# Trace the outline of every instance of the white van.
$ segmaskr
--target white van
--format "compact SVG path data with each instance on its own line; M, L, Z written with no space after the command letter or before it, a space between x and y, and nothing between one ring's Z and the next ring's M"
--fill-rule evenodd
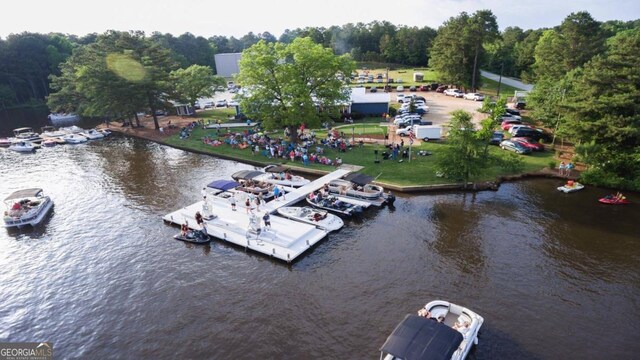
M414 125L413 130L415 138L420 139L424 141L434 140L438 140L441 138L442 130L442 126L426 125Z

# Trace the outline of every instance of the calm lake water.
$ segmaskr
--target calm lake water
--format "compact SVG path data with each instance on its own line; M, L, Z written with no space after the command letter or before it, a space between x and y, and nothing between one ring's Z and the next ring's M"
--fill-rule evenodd
M640 314L640 196L627 196L635 203L628 206L602 206L595 200L609 191L592 188L567 196L556 191L558 180L538 180L504 184L497 192L425 194L398 198L395 208L369 209L362 219L349 220L341 231L332 234L291 266L217 241L208 246L191 246L170 238L179 230L163 223L160 216L199 200L202 185L252 166L189 153L141 140L118 137L82 145L48 148L26 155L0 150L0 196L27 187L43 187L56 203L49 221L36 228L17 231L0 230L0 341L53 341L56 358L260 359L378 359L378 349L399 321L432 299L444 299L469 307L485 317L478 346L471 353L470 359L633 359L640 350L637 333Z

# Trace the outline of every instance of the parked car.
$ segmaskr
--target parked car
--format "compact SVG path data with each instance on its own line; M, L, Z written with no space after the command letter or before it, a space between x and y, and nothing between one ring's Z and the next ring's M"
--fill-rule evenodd
M511 115L521 116L519 115L521 115L520 111L515 109L505 108L505 112Z
M410 86L409 89L409 91L413 92L417 91L417 90L416 86Z
M530 138L524 137L513 137L509 140L514 141L515 141L520 143L526 147L531 149L533 151L544 151L544 145Z
M227 105L230 107L232 107L239 106L239 102L235 100L230 100L232 101L228 101Z
M416 99L414 100L419 101L424 101L426 104L426 98L425 98L421 96L418 96L414 98Z
M514 104L514 107L519 110L524 110L526 106L526 103L523 101L519 101Z
M227 107L227 100L225 99L221 99L223 100L217 100L215 103L215 107Z
M429 111L428 107L426 108L416 108L415 113L422 115L427 113ZM401 109L398 111L398 115L399 114L409 113L410 110L407 108L405 109Z
M484 96L482 94L478 93L466 93L468 94L464 94L463 98L469 100L479 101L483 101L484 100Z
M371 87L370 92L372 93L376 93L378 89L376 88L378 87L375 86Z
M512 114L507 112L506 112L500 117L504 120L514 120L512 119L518 120L522 120L521 116Z
M461 98L465 95L464 94L461 90L457 89L446 89L448 90L444 90L445 97L446 96L452 96L457 98Z
M424 122L427 122L420 119L410 119L403 122L400 122L397 126L402 129L403 128L410 127L414 125L424 125Z
M519 120L512 119L514 120L503 120L501 124L501 128L506 131L510 129L513 125L518 125L523 123Z
M527 137L532 139L536 141L543 140L547 142L551 141L552 137L551 135L541 130L524 127L516 130L512 135L512 137Z
M447 87L449 86L444 85L441 85L437 87L435 91L438 93L442 93L449 88Z
M409 120L413 120L415 119L420 120L421 118L422 117L418 114L413 114L403 117L398 117L398 116L393 120L394 125L398 125Z
M492 137L489 142L489 144L494 145L499 145L504 139L504 133L499 131L495 131L492 135Z
M433 83L431 84L430 85L431 91L436 91L437 89L440 85L437 83Z
M213 101L207 100L209 101L205 101L204 104L203 108L206 109L214 107L215 103Z
M402 103L403 103L403 101L405 97L405 95L403 94L397 94L396 99L397 102Z
M396 90L399 92L403 92L404 91L404 87L402 85L398 85L400 86L397 86Z
M513 135L515 132L521 128L528 128L535 129L535 128L527 124L514 124L508 129L509 133Z
M194 109L201 109L201 108L200 104L196 101L193 106Z
M431 90L431 87L428 85L421 85L419 88L420 91L427 91Z
M500 146L503 150L507 150L515 152L518 154L529 154L531 153L531 149L527 148L519 142L507 140L503 140L500 144Z

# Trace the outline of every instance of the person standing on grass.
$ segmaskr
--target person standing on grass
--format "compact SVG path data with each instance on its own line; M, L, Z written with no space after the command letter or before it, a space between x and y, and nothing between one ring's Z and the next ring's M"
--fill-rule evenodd
M565 174L565 170L566 166L564 161L562 161L559 165L558 170L559 168L559 174L560 176L564 176Z

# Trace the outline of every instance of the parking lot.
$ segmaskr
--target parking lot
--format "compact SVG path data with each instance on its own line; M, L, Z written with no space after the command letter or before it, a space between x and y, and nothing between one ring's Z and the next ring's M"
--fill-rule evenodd
M424 97L426 100L426 104L429 108L429 113L424 115L423 119L433 122L433 125L441 125L445 124L449 121L451 112L455 110L461 109L472 114L474 123L478 123L487 116L477 111L482 105L482 102L478 101L474 101L451 97L434 91L424 92L412 92L404 91L404 95L413 94ZM396 101L397 92L391 92L391 106L398 108L400 104L399 105Z

